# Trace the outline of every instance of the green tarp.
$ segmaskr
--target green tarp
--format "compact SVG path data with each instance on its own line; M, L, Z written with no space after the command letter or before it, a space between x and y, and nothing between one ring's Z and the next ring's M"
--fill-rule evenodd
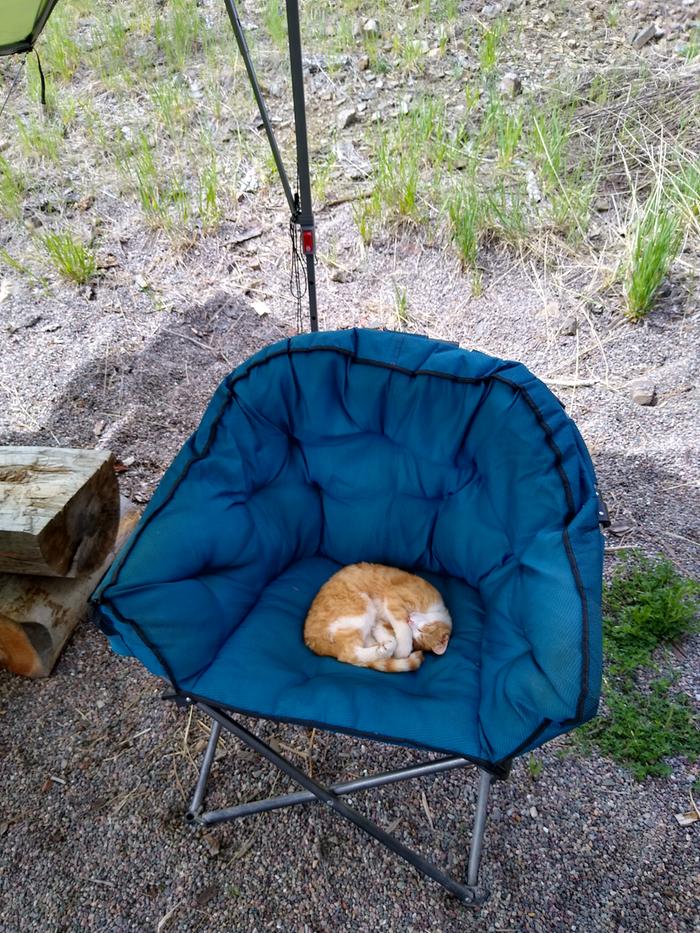
M56 4L57 0L0 0L0 55L30 51L36 39L43 28L49 15Z

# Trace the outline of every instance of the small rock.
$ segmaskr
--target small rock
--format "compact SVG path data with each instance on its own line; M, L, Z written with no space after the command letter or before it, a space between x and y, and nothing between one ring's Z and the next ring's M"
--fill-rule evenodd
M354 270L335 265L330 272L330 277L332 281L340 283L346 283L352 281L354 277Z
M104 419L100 419L94 424L93 431L96 437L99 437L104 431L107 423Z
M342 129L349 127L355 124L359 121L359 115L357 109L353 107L351 108L346 108L339 111L337 117L337 123L339 128Z
M371 165L370 161L358 152L350 140L343 140L338 142L335 148L335 152L344 169L345 173L353 180L359 180L368 177L371 171Z
M502 95L512 99L521 94L523 89L521 78L514 72L508 72L504 74L499 86L499 89Z
M380 31L377 19L371 18L365 21L362 27L362 30L365 36L370 37L379 37Z
M261 300L256 300L252 302L253 309L258 316L261 317L267 316L270 312L270 308L268 304Z
M594 208L597 212L602 213L608 212L611 208L611 202L609 198L601 196L596 198L594 202Z
M609 534L620 537L634 530L634 524L627 520L623 519L612 522L608 528Z
M537 178L533 170L531 169L527 171L526 183L526 187L528 198L535 203L540 203L542 200L542 195Z
M558 331L561 336L575 336L578 330L578 321L576 317L572 316L567 316L563 321Z
M369 67L370 61L368 55L361 55L357 62L357 67L359 71L367 71Z
M656 401L656 386L650 382L638 382L631 387L630 396L632 400L641 406L653 406Z
M660 38L664 35L664 31L658 27L654 22L645 27L636 35L632 41L632 46L636 49L641 49L653 40L656 40Z
M210 885L199 891L195 898L195 904L199 909L203 908L218 896L219 890L218 885Z
M24 225L27 230L31 232L40 228L43 226L43 221L35 215L30 215L24 219Z
M214 832L210 832L203 835L202 839L210 855L214 856L218 855L220 848L220 841L218 836Z
M529 812L531 817L536 819L539 815L539 813L536 806L532 805L534 806L531 806Z

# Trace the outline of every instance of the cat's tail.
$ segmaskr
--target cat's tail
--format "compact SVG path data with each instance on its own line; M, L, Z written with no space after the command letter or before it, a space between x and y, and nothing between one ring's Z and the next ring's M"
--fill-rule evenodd
M421 665L425 656L422 651L413 651L408 657L404 658L391 657L374 661L366 666L379 671L388 672L400 672L417 670Z

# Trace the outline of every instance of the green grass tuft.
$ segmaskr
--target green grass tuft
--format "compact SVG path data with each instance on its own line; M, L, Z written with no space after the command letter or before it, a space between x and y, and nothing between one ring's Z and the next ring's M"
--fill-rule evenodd
M669 644L688 634L700 631L698 616L700 585L694 581L680 576L671 562L665 559L653 561L638 555L625 562L622 571L615 575L606 589L604 602L606 655L612 675L624 675L651 664L654 651L661 645Z
M75 238L70 232L49 234L41 239L52 264L65 278L78 284L86 284L95 273L96 269L96 257L91 248Z
M22 206L27 190L24 177L11 166L7 159L0 155L0 213L7 218L15 220L21 216Z
M446 207L449 219L452 238L456 245L464 268L475 270L477 266L477 261L480 231L482 220L482 209L479 194L474 183L470 182L454 189L448 199Z
M684 756L695 761L700 755L700 728L687 696L683 694L674 695L670 691L672 684L667 678L653 682L649 693L612 691L606 699L610 714L592 722L586 729L589 739L595 743L603 754L613 758L631 771L639 781L649 776L664 776L672 771L664 759L671 756Z
M670 772L666 757L682 755L694 761L700 756L700 724L687 696L672 691L673 681L667 677L658 678L644 691L637 686L635 675L652 665L654 652L686 635L699 631L700 585L681 576L667 559L650 560L636 555L623 564L606 587L604 597L604 649L607 665L605 702L608 711L579 732L584 746L593 743L602 752L629 768L640 781L648 775L664 775Z
M624 286L627 316L634 321L646 316L653 306L656 292L666 277L679 252L683 239L683 233L676 211L664 205L659 192L650 198L629 235L631 244L625 270Z

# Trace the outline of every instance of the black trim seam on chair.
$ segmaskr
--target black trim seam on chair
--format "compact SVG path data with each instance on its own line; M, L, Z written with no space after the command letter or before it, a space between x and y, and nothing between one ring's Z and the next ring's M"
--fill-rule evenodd
M581 682L574 724L581 721L588 693L589 653L589 625L588 602L578 566L569 539L567 525L575 516L575 506L571 485L564 469L562 453L555 441L553 431L538 406L524 387L497 373L482 377L469 377L429 370L412 370L398 365L360 357L355 352L345 348L328 345L308 347L290 347L288 341L285 347L253 363L235 377L231 374L224 382L228 391L211 425L208 437L202 450L190 457L161 503L136 530L117 561L113 577L106 589L116 584L124 563L146 526L169 502L194 463L204 458L212 446L218 426L232 396L234 387L254 370L280 357L319 352L336 353L360 365L367 365L398 372L411 378L422 376L436 377L459 384L472 385L485 383L493 380L508 386L514 391L519 393L533 413L554 456L556 469L564 490L568 511L564 518L565 526L562 532L563 542L582 607L582 649ZM177 683L168 665L163 663L156 651L143 637L139 626L117 613L123 623L131 625L161 663L176 687ZM549 721L545 720L519 748L523 748L545 729ZM103 600L101 596L94 601L98 604ZM514 757L515 753L509 753L506 758Z
M210 706L253 718L284 724L290 724L315 728L330 732L361 738L368 738L375 741L400 747L458 756L490 772L496 777L501 778L507 774L508 764L512 756L507 756L494 762L447 748L402 740L379 733L364 731L345 726L338 726L318 720L286 716L282 717L230 705L187 691L181 691L161 698L166 700L175 701L182 699L205 703ZM542 731L543 726L539 726L538 732Z

